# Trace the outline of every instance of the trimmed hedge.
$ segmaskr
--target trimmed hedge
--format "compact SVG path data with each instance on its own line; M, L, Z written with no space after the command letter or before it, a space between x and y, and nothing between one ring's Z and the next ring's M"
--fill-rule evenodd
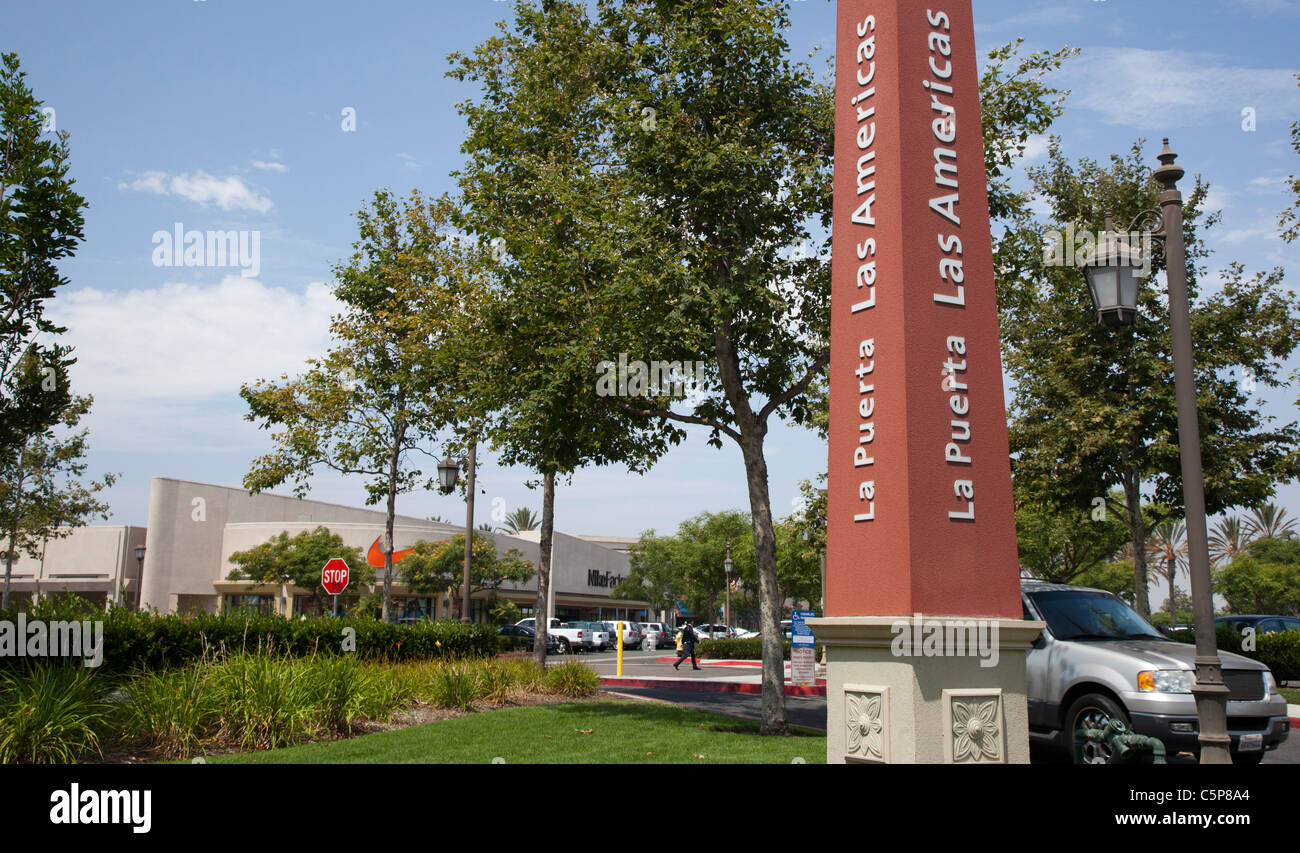
M464 625L452 620L392 625L365 618L341 619L324 618L292 619L236 613L218 615L203 613L169 614L113 608L106 612L87 604L65 601L56 605L48 600L25 613L27 621L103 621L103 669L108 672L122 672L142 668L154 670L185 664L216 652L264 651L291 656L342 653L346 628L355 631L355 652L361 659L395 661L495 655L499 648L499 633L490 625ZM26 664L27 657L0 656L0 668ZM0 618L16 625L19 610L0 611Z
M701 641L698 647L699 657L717 660L762 660L762 638L751 638L741 639L727 638L725 639L706 639ZM791 656L791 642L783 639L783 659L789 660ZM815 650L816 660L821 661L824 647L819 644Z
M1235 653L1257 660L1268 666L1277 681L1300 680L1300 631L1289 631L1256 635L1256 648L1252 651L1242 649L1243 638L1239 631L1228 625L1221 625L1216 627L1217 645L1218 649ZM1191 644L1195 643L1194 631L1182 631L1175 634L1175 639Z

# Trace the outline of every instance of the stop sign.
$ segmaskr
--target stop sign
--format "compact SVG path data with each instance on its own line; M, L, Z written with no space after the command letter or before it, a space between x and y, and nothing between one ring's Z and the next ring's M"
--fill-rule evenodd
M343 559L335 558L328 561L322 571L321 583L329 594L338 595L347 587L349 578L349 568Z

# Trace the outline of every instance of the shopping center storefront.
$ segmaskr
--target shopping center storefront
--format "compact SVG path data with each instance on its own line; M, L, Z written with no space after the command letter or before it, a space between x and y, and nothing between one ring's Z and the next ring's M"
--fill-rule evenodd
M265 542L284 531L290 536L324 526L367 556L379 579L372 587L353 585L339 598L340 611L349 612L360 605L363 598L382 590L382 556L376 545L384 533L385 517L382 512L269 494L249 494L246 490L165 478L153 478L139 603L162 611L243 609L267 614L306 615L333 611L333 597L294 587L229 580L231 555ZM627 553L583 538L555 532L552 550L551 612L566 620L645 619L649 602L613 599L610 592L630 572ZM391 590L395 619L406 620L459 616L459 594L456 589L435 595L410 593L396 576ZM394 524L393 545L396 555L420 541L442 541L464 532L462 527L399 515ZM497 590L475 592L469 613L474 622L484 621L493 595L510 600L528 616L536 603L536 574L525 584L506 583ZM514 548L536 567L539 562L539 532L528 531L515 535L491 534L500 553Z

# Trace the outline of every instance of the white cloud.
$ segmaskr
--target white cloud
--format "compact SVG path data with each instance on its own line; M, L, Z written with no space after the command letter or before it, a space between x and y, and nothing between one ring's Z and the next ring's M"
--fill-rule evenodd
M288 171L288 167L279 162L270 162L259 160L254 160L250 162L254 168L266 171L271 171L282 174Z
M106 291L88 288L63 294L50 308L51 319L69 329L60 339L74 346L77 361L71 372L74 391L96 397L90 425L97 450L155 450L193 447L197 441L210 449L258 440L241 421L246 407L237 395L241 384L301 373L307 359L322 356L329 347L328 318L340 308L327 285L315 282L301 292L292 292L233 274L217 284L167 283L153 289Z
M1050 136L1043 134L1031 135L1026 141L1023 155L1023 159L1027 161L1033 160L1043 156L1048 152L1050 145Z
M269 211L274 205L269 197L248 186L241 178L232 175L220 179L201 170L193 173L180 173L170 176L160 171L147 171L131 182L121 182L118 186L119 190L141 191L161 195L176 195L205 207L212 204L224 210L250 210L262 213Z
M1073 93L1070 104L1100 113L1103 122L1154 131L1213 123L1239 127L1243 108L1254 107L1261 122L1272 116L1291 115L1300 109L1300 89L1295 84L1294 70L1282 68L1252 68L1228 64L1222 57L1210 54L1168 50L1097 47L1087 49L1064 69Z
M399 152L395 156L401 160L407 169L415 169L417 170L423 168L423 164L407 153L403 152Z
M1225 210L1231 207L1233 194L1214 185L1211 185L1206 194L1202 207L1204 211L1211 212Z

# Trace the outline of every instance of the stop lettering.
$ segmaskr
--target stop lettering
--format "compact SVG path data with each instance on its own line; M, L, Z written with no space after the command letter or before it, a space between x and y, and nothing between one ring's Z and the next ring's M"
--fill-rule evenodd
M322 585L329 594L338 595L347 587L349 578L349 569L344 560L340 558L335 558L326 563L322 571Z

